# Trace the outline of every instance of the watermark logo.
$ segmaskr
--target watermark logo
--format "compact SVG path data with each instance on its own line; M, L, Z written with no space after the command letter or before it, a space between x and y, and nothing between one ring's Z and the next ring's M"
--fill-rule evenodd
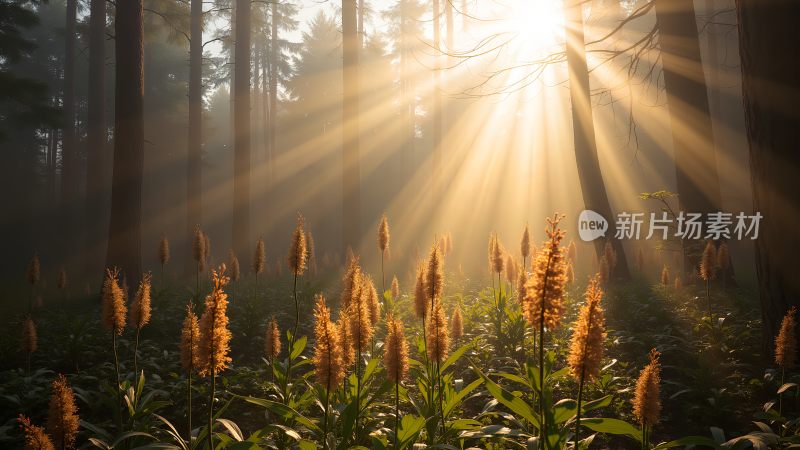
M580 238L584 241L592 241L600 237L605 237L607 231L609 227L608 221L603 216L596 212L591 210L583 210L578 217L578 230Z
M638 213L622 212L618 214L614 223L614 238L621 240L626 239L633 240L657 238L664 240L675 238L683 240L694 240L709 239L714 240L747 239L758 239L760 224L763 217L759 211L753 214L740 213L714 212L705 214L680 212L675 216L663 211L659 213ZM578 217L578 230L580 238L584 241L592 241L600 237L605 237L609 228L609 223L603 216L593 210L583 210Z

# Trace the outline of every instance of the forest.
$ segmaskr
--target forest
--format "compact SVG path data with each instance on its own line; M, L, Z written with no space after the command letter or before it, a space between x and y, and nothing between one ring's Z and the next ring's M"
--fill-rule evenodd
M797 321L800 302L800 182L800 32L800 1L781 0L0 0L0 192L6 193L0 224L0 448L33 450L486 449L779 449L800 447L800 370Z

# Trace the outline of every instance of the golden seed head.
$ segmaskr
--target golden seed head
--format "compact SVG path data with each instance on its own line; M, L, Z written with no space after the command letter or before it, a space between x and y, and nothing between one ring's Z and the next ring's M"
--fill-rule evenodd
M425 267L421 264L417 267L417 272L414 295L414 307L416 316L420 319L424 319L426 318L430 303L428 299L428 295L426 290L425 283L426 276L425 271Z
M662 269L661 276L661 284L666 287L669 283L670 275L669 270L667 265L665 264Z
M425 288L429 302L435 302L436 299L440 299L442 295L444 286L444 277L443 262L441 252L437 244L434 244L431 249L428 260L425 275Z
M28 417L20 414L17 420L24 435L25 450L54 450L53 444L42 426L33 425Z
M786 314L782 321L779 333L775 341L775 360L778 365L785 369L790 369L794 367L796 363L797 353L796 328L796 307L793 306Z
M347 368L351 367L355 362L355 350L354 335L351 328L350 316L352 312L351 306L340 310L338 319L336 325L339 336L339 345L341 350L343 366Z
M209 374L213 376L225 369L231 360L229 356L231 335L228 326L229 320L226 313L227 303L227 295L223 289L230 279L225 274L226 265L222 264L219 270L212 271L213 290L205 298L205 309L200 320L199 362L198 373L202 376Z
M353 342L356 351L364 351L368 348L374 330L371 318L370 289L370 277L364 276L358 289L353 291L354 295L349 306L350 310L350 328L353 338Z
M636 418L643 427L651 427L657 423L659 418L661 409L660 396L660 371L659 352L654 348L650 351L649 358L649 363L641 372L636 384L633 413Z
M352 302L355 296L359 295L360 288L362 281L362 276L361 269L359 265L358 258L352 255L348 259L348 265L345 271L342 281L342 289L340 297L340 304L343 309L347 309Z
M506 279L509 283L513 283L516 278L516 274L517 264L510 253L506 255L505 262L505 274Z
M448 357L449 341L449 336L447 322L443 310L440 299L437 298L431 311L430 320L426 323L427 331L427 353L429 361L435 361L442 362Z
M191 300L187 305L186 315L183 324L181 334L180 351L181 365L186 371L190 373L199 367L199 344L200 334L198 318L194 312Z
M240 266L238 258L232 249L229 252L229 261L230 273L231 281L235 282L239 280L240 276Z
M505 262L504 257L505 251L502 245L499 240L495 233L494 238L494 244L492 248L491 260L492 270L495 273L502 273L505 269Z
M271 360L278 357L281 351L281 347L280 332L277 320L275 316L273 316L268 324L265 336L265 355Z
M57 288L62 291L66 289L67 285L67 274L65 268L62 267L59 272L59 274L57 282Z
M150 273L145 273L140 282L131 308L130 321L130 325L134 328L139 330L149 323L151 316L151 277Z
M77 414L77 408L73 391L65 377L61 374L53 381L46 428L49 436L63 448L74 448L79 425L79 418Z
M401 319L394 319L390 314L387 318L387 334L383 359L386 369L387 377L391 382L398 383L403 380L407 376L409 368L408 345L404 335L404 327Z
M517 282L517 297L518 301L523 308L523 313L524 311L525 302L526 296L526 288L528 281L528 275L527 271L523 269L519 271Z
M728 246L727 242L721 242L717 251L717 266L725 273L730 266L730 255Z
M115 268L113 269L107 269L102 291L102 317L104 325L118 336L122 335L125 327L127 310L126 303L126 294L120 286L118 282L119 270Z
M461 308L460 304L457 304L454 309L452 314L450 326L450 330L453 341L458 341L463 335L463 321Z
M206 239L202 230L198 224L195 228L194 232L192 250L192 255L193 259L197 264L202 265L205 263L207 255L206 254L207 251L206 246Z
M381 252L384 252L388 249L390 241L390 234L389 229L388 220L385 214L384 214L381 219L379 227L378 236L378 245Z
M377 291L373 280L371 276L366 276L365 279L364 295L366 296L365 302L369 312L370 322L374 327L380 319L381 311L381 306L379 300Z
M568 363L572 375L579 380L582 375L585 380L593 380L599 376L606 335L604 313L601 303L603 292L600 286L599 274L592 277L585 293L585 304L580 308L579 316L574 328L570 348Z
M577 250L574 241L570 241L567 251L567 257L573 265L574 264L575 264L577 256Z
M296 227L293 233L290 251L287 260L292 273L296 275L302 275L306 269L307 255L306 235L304 229L304 220L303 216L298 214Z
M393 276L392 282L391 285L391 291L392 299L396 301L399 297L400 293L399 282L396 276Z
M520 246L521 246L521 254L523 258L527 258L530 254L531 249L530 238L529 227L526 223L523 233Z
M345 364L342 346L340 342L340 335L336 325L331 321L330 312L325 302L323 294L317 294L314 312L315 322L315 343L313 359L316 379L328 391L336 389L343 379L345 372Z
M537 328L543 325L549 329L555 328L560 322L564 310L563 301L567 279L567 266L563 249L560 244L565 234L564 230L559 228L559 222L564 216L556 213L552 219L548 218L548 226L546 232L548 237L535 259L533 265L533 273L525 288L525 297L523 301L523 313L530 324Z
M259 274L264 271L266 262L265 247L263 238L259 238L256 247L253 259L252 269L255 274Z
M712 241L708 241L702 254L699 271L701 279L705 281L708 281L714 278L717 260L716 249Z
M29 263L27 270L27 276L28 282L32 285L36 283L40 280L40 261L38 255L39 254L35 254Z
M31 316L27 316L23 323L21 341L21 349L23 353L31 354L37 350L38 344L38 338L36 326Z
M674 282L674 288L676 291L680 291L682 288L682 281L680 276L676 276Z
M166 264L170 258L170 250L169 241L166 235L162 235L159 245L158 256L159 254L159 260L162 265Z
M316 275L317 269L315 242L311 231L310 229L306 231L307 255L307 259L309 267L312 273Z

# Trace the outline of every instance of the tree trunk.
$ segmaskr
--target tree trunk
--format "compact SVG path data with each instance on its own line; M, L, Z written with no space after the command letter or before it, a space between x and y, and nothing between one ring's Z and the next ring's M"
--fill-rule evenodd
M87 139L86 202L86 273L101 275L100 268L105 247L104 222L106 218L104 208L107 189L105 179L104 163L107 143L107 132L105 110L105 51L106 9L105 0L90 0L89 53Z
M251 61L250 44L250 0L236 0L236 15L234 85L235 90L234 117L235 134L234 139L234 176L233 247L238 255L248 254L250 245L250 160L251 156L250 141L250 65Z
M441 73L440 53L441 51L441 27L440 23L441 13L440 0L432 0L433 24L434 69L433 105L432 116L433 158L433 194L437 203L441 197L442 183L441 184L443 162L442 149L442 118ZM439 208L433 208L435 212Z
M704 213L718 211L721 206L719 183L713 141L713 134L709 107L708 92L704 76L693 0L655 0L656 20L659 34L663 72L672 132L677 188L681 210Z
M773 340L779 329L782 317L790 307L800 305L800 261L796 254L800 244L797 226L800 221L800 212L797 207L797 175L800 170L800 154L797 150L797 144L800 140L800 116L797 109L800 99L797 78L800 73L800 61L797 57L797 50L800 45L796 18L800 16L800 3L794 0L737 0L742 78L742 85L747 135L750 147L751 182L753 191L754 209L763 215L759 236L755 243L756 263L762 312L765 355L771 355Z
M630 275L624 251L620 241L614 238L615 232L615 216L612 212L599 163L591 106L589 76L586 58L582 3L578 0L567 0L564 4L564 11L566 35L566 46L572 114L574 143L576 162L585 208L595 211L607 219L609 223L609 229L606 234L617 254L617 263L614 267L611 275L615 278L628 279ZM602 256L606 240L596 239L594 243L598 259Z
M272 9L270 49L270 53L269 82L270 86L269 93L269 123L268 128L269 138L268 153L269 183L272 183L274 172L274 157L276 150L276 129L277 111L278 61L278 57L279 53L278 48L278 27L279 15L276 1L271 4Z
M202 226L202 100L203 90L202 85L203 19L203 5L202 0L191 0L190 26L189 73L189 118L187 160L187 202L186 243L192 242L196 226Z
M342 135L343 169L342 173L343 193L343 232L342 255L345 255L348 247L356 248L361 237L360 222L361 210L360 187L359 136L359 37L357 31L357 15L356 0L342 0L343 58L343 98Z
M115 78L115 124L109 240L106 265L110 267L115 266L120 268L130 281L137 280L141 271L141 211L144 145L143 104L144 89L143 5L141 0L129 0L117 3L115 17L115 49L116 53Z
M62 203L68 218L72 219L78 187L77 176L77 159L75 141L75 100L74 77L75 29L77 0L67 0L66 5L65 44L65 50L63 80L63 121L62 164L61 195ZM70 219L68 225L73 225Z

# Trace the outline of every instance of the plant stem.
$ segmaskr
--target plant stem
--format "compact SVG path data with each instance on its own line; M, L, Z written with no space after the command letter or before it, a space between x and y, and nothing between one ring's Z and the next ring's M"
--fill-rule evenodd
M436 365L436 376L438 384L439 393L438 394L439 406L441 418L442 426L441 435L444 436L446 431L446 424L443 407L443 389L442 378L440 370L440 364L439 359L437 356ZM438 339L437 341L437 349L438 347Z
M383 302L384 296L385 291L386 293L385 284L384 260L385 252L385 251L381 251L381 264L382 280L382 284L381 299Z
M284 386L284 399L287 405L289 404L289 394L288 387L291 376L292 364L293 360L292 355L294 343L295 342L299 323L299 307L297 295L297 273L295 270L294 274L293 297L295 305L295 321L294 330L289 340L289 351L286 376Z
M323 438L323 449L326 450L328 449L327 437L328 431L328 413L330 390L330 378L328 381L328 386L326 386L326 390L324 408L324 415Z
M112 329L112 345L113 349L115 366L116 378L116 385L115 390L117 399L117 403L115 408L117 419L118 431L121 431L121 416L120 407L121 403L120 390L120 378L119 363L117 351L116 340L116 332Z
M358 444L359 433L359 429L360 403L361 390L362 386L361 379L361 356L360 333L360 324L359 327L359 332L357 353L356 370L357 379L356 380L357 385L356 406L356 412L354 428L354 444Z
M208 440L209 450L213 450L214 446L213 445L213 406L215 394L216 385L215 378L215 372L213 369L211 372L211 386L209 402L208 427Z
M779 416L782 417L782 398L783 394L782 391L779 395ZM785 369L782 365L781 368L781 388L784 384L785 376Z
M399 424L400 420L399 411L399 385L400 383L398 379L395 383L395 423L394 430L395 450L399 450L399 435L398 437L399 429Z
M188 425L188 437L187 441L191 447L192 431L192 389L191 391L192 383L192 368L190 368L188 372L188 380L187 387L188 385L187 393L188 407L187 411Z
M709 317L710 324L713 330L714 326L710 297L710 295L709 280L706 280L706 287L707 305Z
M137 327L135 343L134 360L134 379L137 377L138 373L138 357L139 337L141 328Z
M577 402L577 407L575 429L575 440L574 449L577 450L579 443L579 435L581 415L582 397L585 379L585 364L581 369L581 373L579 383L579 388Z

